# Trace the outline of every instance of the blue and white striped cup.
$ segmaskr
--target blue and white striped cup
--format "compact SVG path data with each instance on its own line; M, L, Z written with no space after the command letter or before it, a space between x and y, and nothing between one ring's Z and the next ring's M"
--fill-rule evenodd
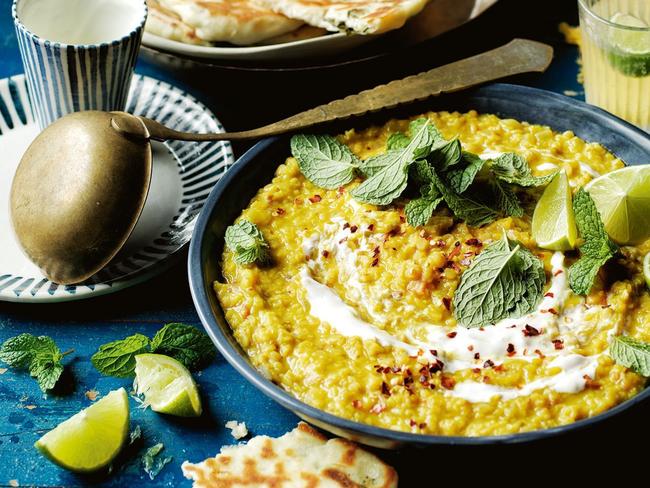
M71 112L90 110L102 110L107 111L124 109L147 14L146 0L13 0L12 13L32 104L41 130L57 119Z

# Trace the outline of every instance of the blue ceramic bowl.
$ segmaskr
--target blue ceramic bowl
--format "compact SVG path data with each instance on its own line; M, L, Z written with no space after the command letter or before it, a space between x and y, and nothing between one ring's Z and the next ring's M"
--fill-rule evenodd
M510 435L482 437L459 437L423 435L384 429L344 419L303 403L267 379L252 366L245 353L234 338L212 287L212 283L220 278L220 258L225 230L239 215L259 189L270 181L277 167L289 154L289 142L287 136L265 139L244 154L213 189L202 211L195 228L189 252L189 278L193 300L203 325L223 356L242 376L275 401L311 423L335 434L344 436L366 444L388 448L402 445L467 444L485 444L526 442L584 428L605 420L641 403L650 397L650 387L631 399L597 416L556 428ZM430 100L422 107L413 108L412 113L428 110L466 111L471 109L500 116L549 126L557 131L571 130L585 140L599 142L629 164L650 163L650 136L644 132L604 111L581 102L543 90L507 84L493 84L470 91L438 97ZM347 124L358 126L364 122L357 119Z

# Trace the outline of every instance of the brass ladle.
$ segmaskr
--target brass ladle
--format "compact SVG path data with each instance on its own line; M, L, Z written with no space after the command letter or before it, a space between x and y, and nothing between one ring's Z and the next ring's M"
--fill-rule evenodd
M413 76L389 83L312 109L258 129L231 133L197 134L177 132L149 119L120 112L91 111L72 113L56 121L36 137L23 156L14 178L10 198L10 211L16 236L26 254L50 280L62 284L82 282L101 270L121 249L137 223L148 194L152 172L151 140L215 141L259 138L306 128L318 124L395 106L446 92L453 92L515 74L544 71L550 63L553 53L551 46L528 40L516 39L502 47Z

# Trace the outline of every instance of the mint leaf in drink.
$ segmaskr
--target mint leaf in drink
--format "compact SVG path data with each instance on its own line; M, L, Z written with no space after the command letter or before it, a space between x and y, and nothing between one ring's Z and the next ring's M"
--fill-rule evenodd
M494 221L498 216L498 212L491 208L485 203L473 198L457 193L451 188L451 184L444 180L434 172L434 183L437 190L439 191L447 205L457 218L463 220L470 226L479 226L487 224Z
M445 171L444 170L445 177L453 190L457 193L464 193L474 181L475 177L482 168L485 162L477 155L463 151L457 161Z
M91 362L100 373L107 376L121 377L120 378L133 376L135 367L135 356L149 351L149 339L145 336L141 334L135 334L124 339L115 341L102 345L98 350L91 358Z
M460 284L453 297L454 315L459 323L468 328L474 328L492 325L505 318L517 318L533 311L541 299L544 285L546 280L543 265L540 260L533 255L519 243L509 241L504 233L503 238L487 247L478 255L470 266L462 275Z
M30 334L24 333L18 336L7 339L0 349L0 360L14 368L28 370L31 376L36 379L42 391L46 391L53 388L59 379L63 371L62 359L64 356L51 338L46 336L34 336Z
M192 326L179 323L171 323L164 326L161 330L157 332L151 342L151 352L169 356L177 360L190 370L195 371L199 369L214 359L216 351L212 342L208 336L203 332Z
M351 182L355 176L355 169L360 163L357 157L352 153L348 147L329 135L300 135L292 136L290 144L292 155L296 158L301 171L308 180L320 188L329 189L336 189Z
M428 119L419 119L410 123L411 137L408 145L403 148L390 150L385 153L367 160L363 162L360 168L363 174L372 174L350 193L354 198L362 202L378 205L387 205L401 195L407 185L409 166L415 161L428 155L434 142L435 133L431 131L431 125Z
M538 186L542 186L548 184L557 173L546 175L539 177L533 176L532 172L526 160L521 156L514 153L504 153L491 161L490 168L494 175L499 179L508 183L525 187Z
M269 247L262 234L256 225L244 219L228 227L225 232L225 241L226 247L235 253L234 261L239 264L249 264L255 262L264 264L270 261Z
M650 344L637 340L627 336L615 336L612 341L609 348L609 353L616 363L626 367L645 377L650 377Z
M580 247L581 258L569 268L569 284L574 293L584 295L589 294L599 270L604 264L618 252L619 248L609 237L606 232L599 213L593 200L587 191L580 188L573 198L573 206L575 218L579 233L584 242Z

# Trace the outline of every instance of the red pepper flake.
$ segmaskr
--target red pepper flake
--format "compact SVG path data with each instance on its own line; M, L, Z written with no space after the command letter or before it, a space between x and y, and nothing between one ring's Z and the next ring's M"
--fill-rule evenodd
M382 382L381 389L382 394L385 396L390 397L391 395L390 389L387 384L386 382Z
M508 355L509 356L513 356L515 353L515 346L511 343L510 342L507 346L506 351Z
M340 244L342 244L348 240L347 237L345 237L341 239L337 242Z
M435 389L435 384L431 383L429 385L430 390L431 389Z
M452 331L454 332L450 332L446 334L448 338L451 338L452 339L456 337L457 333L458 332Z
M350 232L353 233L354 233L358 230L358 226L356 225L352 225L350 228Z
M536 354L541 358L539 359L544 359L545 357L545 356L539 349L535 349L534 352Z
M447 259L451 259L459 255L461 251L460 244L461 243L457 241L454 247L447 257Z
M534 327L528 324L526 324L524 329L522 331L524 335L524 336L528 337L533 336L538 336L540 333L540 331Z
M407 222L406 221L406 217L404 215L400 214L399 218L401 223Z
M547 292L544 296L544 297L548 297L552 298L554 297L554 293L552 292Z
M473 351L474 347L473 345L469 345L467 348L469 352Z
M409 420L409 424L412 428L413 427L417 426L417 422L414 421L416 420L411 419Z
M550 313L556 315L558 315L558 312L553 308L549 308L548 311Z
M316 194L311 197L309 197L309 201L312 203L317 203L321 201L322 199L322 197L320 195Z
M371 407L370 412L377 414L379 414L386 410L386 405L382 403L378 403Z
M380 253L380 248L381 247L377 246L373 249L373 257L377 257Z
M422 429L426 428L427 424L424 422L421 423L417 426L421 429Z
M474 354L474 358L475 360L479 360L480 358L480 353L478 352Z
M371 232L374 230L374 223L373 225L372 223L367 226L367 230Z
M437 360L435 362L430 364L429 367L429 371L432 375L433 374L444 369L444 365L443 361Z
M340 186L337 190L338 194L341 195L346 192L345 187L341 186Z
M494 366L493 370L499 372L503 371L505 370L505 366L504 368L503 364L499 364L499 365Z
M351 225L347 222L345 222L342 227L343 230L348 229L350 226Z
M491 383L491 379L487 376L483 376L484 377L482 379L483 383L487 384Z
M556 350L562 350L564 347L563 342L564 341L560 339L556 339L552 341Z
M480 368L473 368L472 371L473 373L478 374L482 371L481 370Z
M295 198L294 201L294 205L301 205L303 204L303 200L300 198Z
M454 389L455 385L455 381L452 377L443 375L441 378L441 385L446 389L450 390Z
M557 276L558 276L558 275L563 273L563 270L559 270L557 271L552 275Z
M450 310L451 302L451 298L447 297L443 297L442 300L443 304L448 311Z
M321 253L321 254L324 258L328 258L330 253L328 252L330 251L324 250Z
M378 265L379 259L377 256L376 258L374 258L371 264L372 267L374 267Z
M283 215L287 212L282 208L277 208L276 211L277 214L279 215Z
M494 362L491 360L489 359L485 361L483 365L483 368L490 368L494 367Z
M430 355L436 356L438 355L438 351L434 349L431 349L429 352L432 354Z
M476 238L471 238L465 241L466 246L467 245L472 246L482 246L482 242L478 239Z
M355 409L361 409L362 407L362 402L359 400L354 400L353 399L352 404Z
M585 381L585 388L590 389L599 389L601 385L588 375L584 374L583 378Z

